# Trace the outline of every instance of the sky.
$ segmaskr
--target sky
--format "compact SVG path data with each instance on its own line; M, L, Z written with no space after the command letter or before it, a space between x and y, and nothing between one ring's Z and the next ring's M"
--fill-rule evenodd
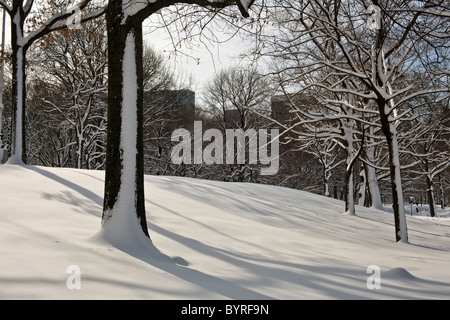
M215 73L224 68L239 64L239 60L237 56L248 51L249 44L244 42L242 39L236 36L228 40L228 36L219 31L215 34L222 43L208 43L208 45L195 42L188 44L184 44L178 48L178 53L174 54L174 46L169 34L166 30L154 30L148 25L152 23L147 19L144 23L144 41L150 45L167 58L167 63L177 73L182 74L184 78L192 76L193 83L191 89L195 91L198 98L201 97L202 91L206 83L214 77ZM10 45L10 23L8 15L6 15L5 42L7 49Z
M174 46L167 31L152 31L144 26L144 41L153 47L167 58L167 63L174 68L176 72L180 72L187 76L192 75L194 83L192 89L196 91L197 96L200 96L205 84L213 78L215 74L223 69L241 64L239 56L249 51L249 43L244 42L240 37L236 36L229 40L227 35L219 31L216 35L222 43L210 43L206 44L198 42L190 44L184 44L176 50L180 51L174 55Z

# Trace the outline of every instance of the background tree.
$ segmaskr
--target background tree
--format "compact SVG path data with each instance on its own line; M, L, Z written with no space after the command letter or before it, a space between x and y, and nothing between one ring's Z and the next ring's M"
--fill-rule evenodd
M401 120L411 117L412 106L409 102L420 97L428 97L437 92L448 92L448 86L441 86L430 89L414 90L415 78L411 78L409 71L415 68L421 56L442 59L446 50L445 41L449 33L442 28L442 24L447 18L443 1L420 1L408 3L401 1L320 1L310 0L299 2L274 1L273 16L276 20L276 27L281 28L281 38L274 39L271 34L264 38L267 49L261 51L270 56L279 57L278 71L289 75L289 88L313 87L317 90L325 90L334 95L346 94L354 96L354 101L368 100L374 102L375 110L369 110L363 105L351 102L352 110L367 109L361 115L376 112L378 119L377 123L383 133L387 145L393 201L396 241L407 241L407 230L404 209L398 142L398 131ZM445 75L427 60L427 69L434 82ZM371 4L380 9L379 15L368 10ZM317 77L307 77L322 72L322 81L317 81ZM375 18L369 28L367 23L368 17Z
M263 119L257 115L255 111L261 112L268 109L268 103L274 91L268 79L258 71L255 67L250 66L248 67L233 67L226 69L220 71L206 86L203 97L204 103L207 109L220 124L224 133L226 129L238 129L244 132L251 128L256 129L261 127ZM255 182L256 179L253 166L249 165L247 156L245 164L231 165L224 166L226 180L237 181L246 181Z
M321 163L323 172L323 195L329 197L331 192L330 187L330 181L332 174L333 170L345 162L345 160L340 157L339 143L331 137L327 137L326 139L319 139L315 137L303 145L303 149L309 154L313 155Z
M406 171L414 176L425 179L425 182L430 214L433 217L437 216L435 207L436 203L435 196L437 179L440 175L445 173L450 166L450 128L448 127L449 119L449 110L439 110L439 108L432 108L436 112L425 115L422 114L418 120L414 121L411 125L412 127L410 131L405 133L404 139L405 141L401 146L401 152L407 155L409 159ZM441 184L441 193L445 188ZM406 141L415 141L413 144ZM441 198L446 198L441 194Z
M12 71L12 97L13 117L11 147L11 157L8 162L11 163L26 163L25 138L25 121L26 111L25 107L26 95L26 71L25 73L27 51L35 41L55 30L62 29L72 24L75 18L81 18L77 15L88 6L91 0L84 0L77 3L76 8L71 8L75 3L71 1L57 0L48 0L40 5L37 9L34 7L35 1L31 0L1 0L0 4L10 17L11 25ZM102 10L95 10L83 16L82 20L88 20L102 14Z
M204 102L213 113L218 113L222 119L225 127L234 128L238 128L244 130L252 126L252 110L262 110L267 102L273 94L273 90L267 78L262 75L255 67L241 67L237 66L222 70L206 85L204 96ZM227 112L232 111L238 116L227 119Z
M36 92L35 96L40 95L38 103L43 104L42 108L46 115L51 115L54 127L66 126L65 130L70 136L69 140L64 148L68 148L74 159L73 167L93 169L102 167L105 159L106 117L107 64L104 20L93 20L83 24L83 28L71 30L57 31L51 35L51 39L43 39L40 47L36 48L33 57L36 61L40 61L38 78L42 80L46 79L46 84L53 89Z
M189 90L192 84L191 79L185 77L181 74L177 74L175 69L169 67L162 54L158 53L151 46L144 46L143 66L144 96L144 149L145 173L158 175L167 174L172 174L173 170L170 157L170 151L173 144L171 141L171 132L179 127L189 128L193 125L195 110L195 93Z

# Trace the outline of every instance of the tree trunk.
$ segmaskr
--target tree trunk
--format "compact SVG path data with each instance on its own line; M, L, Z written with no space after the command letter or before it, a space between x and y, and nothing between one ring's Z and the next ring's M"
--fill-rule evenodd
M351 215L356 215L355 211L354 196L353 174L352 165L351 167L346 169L345 174L345 205L345 212Z
M366 187L368 188L370 197L370 205L371 207L379 210L383 210L383 206L380 192L377 180L376 173L376 169L365 162L364 168L366 175ZM369 137L374 134L374 130L373 127L369 128L370 132L370 136L367 138L369 142L369 146L367 149L363 150L365 156L371 163L375 163L375 151L374 146L370 146L373 141L373 139Z
M445 196L444 185L442 181L441 180L441 175L439 175L440 188L441 198L441 209L445 209L446 202L445 201Z
M376 176L376 172L374 168L366 164L364 165L367 179L367 186L369 190L371 203L371 207L376 209L383 210L383 206L380 192Z
M324 196L329 197L330 195L329 188L329 184L327 179L325 177L324 179Z
M329 177L330 177L329 172L327 169L327 165L326 167L325 162L322 162L323 170L323 182L324 192L324 196L328 197L330 196L329 183Z
M362 169L360 173L360 179L359 198L358 203L360 206L364 206L365 205L367 200L366 197L366 174L365 169Z
M146 219L144 199L144 169L143 146L143 115L142 26L141 22L132 23L129 19L123 24L122 1L110 1L107 14L109 79L108 90L108 117L107 140L107 154L105 168L105 185L104 204L102 220L102 228L106 229L110 225L113 230L121 230L122 235L133 235L141 231L149 239Z
M343 141L346 151L345 183L344 188L345 196L345 213L352 215L356 215L354 197L354 190L355 192L353 177L353 169L357 159L362 151L363 147L362 143L359 151L355 152L353 144L354 143L353 130L353 126L350 121L343 125L342 131L342 135L346 138ZM363 133L362 141L364 141L364 135Z
M77 154L76 152L77 158L77 167L78 169L82 169L83 163L83 156L84 142L84 138L82 134L77 129Z
M434 191L434 187L432 179L430 174L427 174L426 177L427 190L429 207L431 217L435 217L436 213L435 212L435 204ZM425 168L426 172L429 172L429 163L427 159L425 161Z
M435 206L434 187L432 182L430 178L428 176L426 177L427 183L427 190L429 206L430 214L431 217L435 217L436 215Z
M25 70L26 48L21 45L23 35L23 31L21 27L15 23L11 23L12 63L13 67L12 74L12 110L12 121L11 156L7 163L18 164L23 164L27 162L26 156L25 137L25 110L26 88L26 74ZM20 13L16 13L17 16Z
M345 140L344 143L346 147L347 158L346 162L344 188L345 196L344 194L345 206L345 212L351 215L355 215L354 191L353 174L353 168L355 161L354 156L353 141L351 138L350 140ZM345 134L347 137L352 135Z
M400 165L397 135L395 124L390 122L388 116L384 112L380 113L381 117L382 130L386 137L389 155L390 173L393 202L395 229L396 241L408 242L406 219L404 209L403 190L402 190ZM384 111L384 102L383 106L379 109Z

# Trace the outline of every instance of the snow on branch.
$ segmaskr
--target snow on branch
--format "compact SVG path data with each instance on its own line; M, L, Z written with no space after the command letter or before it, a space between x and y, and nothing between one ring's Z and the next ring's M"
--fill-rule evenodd
M439 88L429 89L417 91L403 98L396 103L396 108L409 101L420 96L423 96L428 95L432 93L447 93L438 100L440 101L450 96L450 90L449 86L444 88Z
M4 0L0 0L0 6L4 8L8 13L9 14L11 14L12 7L8 5L6 1Z
M25 15L28 15L30 12L32 8L34 1L35 0L27 0L27 1L23 7L23 9L25 13Z
M29 33L27 37L24 39L26 43L30 44L36 40L49 33L56 30L62 29L68 27L69 23L75 19L77 14L80 14L80 11L84 9L92 0L84 0L76 5L72 7L72 10L69 9L62 13L55 14L50 18L39 28ZM87 21L98 17L104 14L107 6L105 6L93 11L86 14L82 17L79 17L79 21L77 23L82 23Z
M194 4L205 7L222 8L233 5L237 5L241 13L245 17L249 17L248 10L255 0L181 0L177 1L147 0L129 0L124 2L124 13L122 21L123 25L131 18L136 21L143 21L153 13L170 4L182 3L187 4ZM164 3L168 1L168 4Z

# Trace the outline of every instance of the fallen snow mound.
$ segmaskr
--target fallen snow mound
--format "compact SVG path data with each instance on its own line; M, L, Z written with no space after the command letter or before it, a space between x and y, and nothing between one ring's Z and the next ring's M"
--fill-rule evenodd
M227 183L176 177L162 177L146 176L145 181L147 219L152 242L147 245L123 246L122 238L133 239L132 235L104 234L100 227L103 198L104 172L29 166L0 165L0 299L447 299L450 295L450 247L448 218L422 219L407 216L410 244L395 243L392 213L357 207L357 217L345 215L342 201L295 190L271 186L241 183ZM379 277L380 289L369 286L375 275ZM380 274L374 274L368 266L379 266Z
M384 277L389 279L400 280L417 280L417 278L405 269L400 267L396 267L396 268L391 269L384 272Z

